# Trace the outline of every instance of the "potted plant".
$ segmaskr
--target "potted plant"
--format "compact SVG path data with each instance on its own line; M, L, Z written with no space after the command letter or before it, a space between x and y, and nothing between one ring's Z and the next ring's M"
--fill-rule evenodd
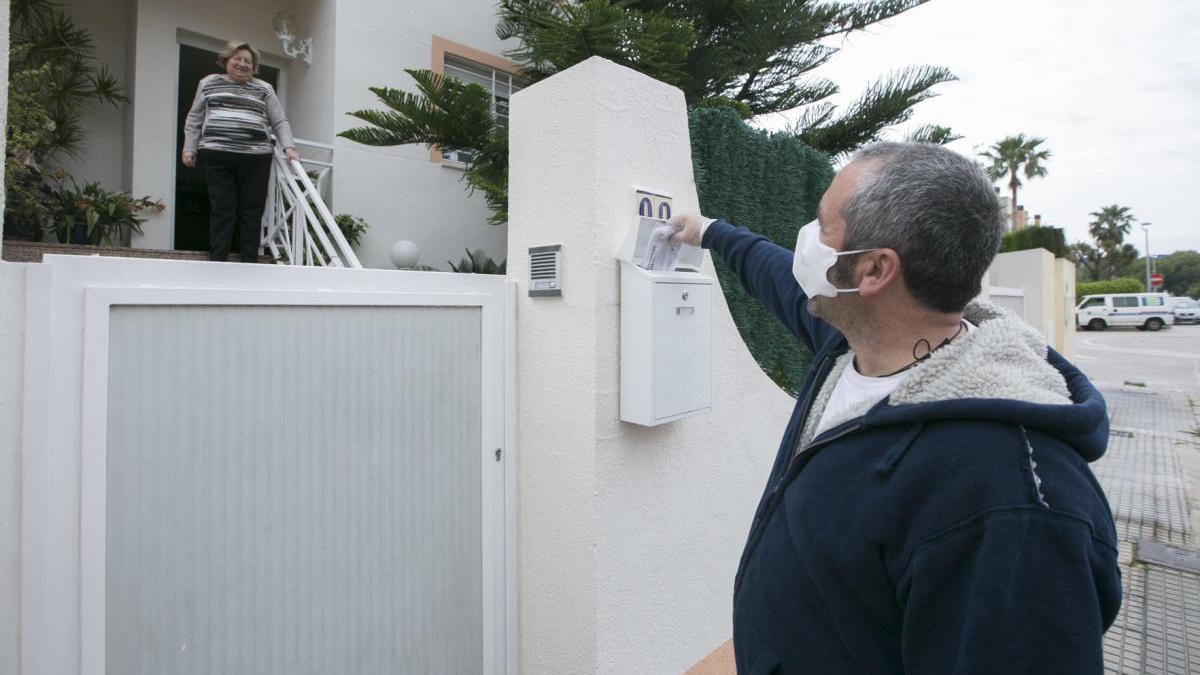
M81 189L72 179L70 188L61 185L55 192L54 213L50 228L60 242L76 244L109 245L116 243L126 244L132 232L141 233L140 225L146 220L136 214L148 209L161 212L165 207L162 202L148 197L133 198L128 192L111 192L104 189L96 182L86 184Z

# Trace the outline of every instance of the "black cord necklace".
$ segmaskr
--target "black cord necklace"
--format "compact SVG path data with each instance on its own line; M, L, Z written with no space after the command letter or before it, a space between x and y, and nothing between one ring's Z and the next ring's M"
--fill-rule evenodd
M911 363L893 372L886 375L880 376L885 378L900 374L909 370L931 357L934 352L948 345L961 334L965 330L967 325L965 320L960 319L958 330L953 335L946 338L934 348L927 338L919 338L914 345L912 352L914 359ZM923 355L918 355L919 350L923 344L926 351Z

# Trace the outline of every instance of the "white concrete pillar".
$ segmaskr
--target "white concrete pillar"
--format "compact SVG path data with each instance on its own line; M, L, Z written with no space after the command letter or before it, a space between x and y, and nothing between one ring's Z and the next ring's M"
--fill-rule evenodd
M733 324L722 296L716 292L713 303L713 411L650 429L619 422L619 272L614 253L636 213L635 188L672 195L676 212L697 208L684 97L679 90L601 58L593 58L514 95L510 125L510 202L507 274L518 282L519 652L521 673L679 673L729 638L733 578L750 521L793 403L754 363ZM528 248L548 244L562 244L563 296L528 297ZM710 262L704 273L715 276Z

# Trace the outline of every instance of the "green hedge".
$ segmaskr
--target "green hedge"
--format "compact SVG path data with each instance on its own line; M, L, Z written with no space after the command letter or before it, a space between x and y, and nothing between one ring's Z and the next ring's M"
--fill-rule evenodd
M815 218L820 199L833 177L834 171L828 157L785 134L772 135L749 127L733 109L717 107L695 109L689 115L693 161L701 210L705 215L747 227L789 250L793 248L799 227ZM774 317L744 291L740 283L717 256L713 256L724 293L739 332L762 369L785 391L797 396L812 356Z
M1043 226L1033 226L1007 233L1003 236L1000 253L1043 248L1054 254L1056 258L1065 258L1067 253L1067 245L1063 230L1057 227Z
M1124 277L1116 279L1092 282L1076 283L1076 297L1077 301L1088 295L1112 294L1117 293L1136 293L1144 291L1144 285L1141 280L1131 277Z

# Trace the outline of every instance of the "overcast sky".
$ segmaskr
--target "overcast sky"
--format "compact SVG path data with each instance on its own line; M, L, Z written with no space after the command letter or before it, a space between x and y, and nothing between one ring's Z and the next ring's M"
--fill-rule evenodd
M970 155L1005 136L1020 133L1043 137L1052 153L1046 178L1026 180L1017 198L1031 214L1041 213L1044 223L1064 227L1069 242L1086 240L1089 213L1111 203L1129 207L1139 222L1150 222L1150 249L1153 255L1183 249L1200 250L1200 0L1150 0L1134 3L1111 0L936 0L840 42L843 50L816 72L837 82L844 91L834 102L853 100L873 80L892 69L917 63L947 66L960 80L937 87L940 96L918 105L912 120L895 135L925 123L944 124L965 137L949 146ZM766 128L782 128L788 120L775 116L758 120ZM1136 224L1129 241L1144 250L1144 231Z

